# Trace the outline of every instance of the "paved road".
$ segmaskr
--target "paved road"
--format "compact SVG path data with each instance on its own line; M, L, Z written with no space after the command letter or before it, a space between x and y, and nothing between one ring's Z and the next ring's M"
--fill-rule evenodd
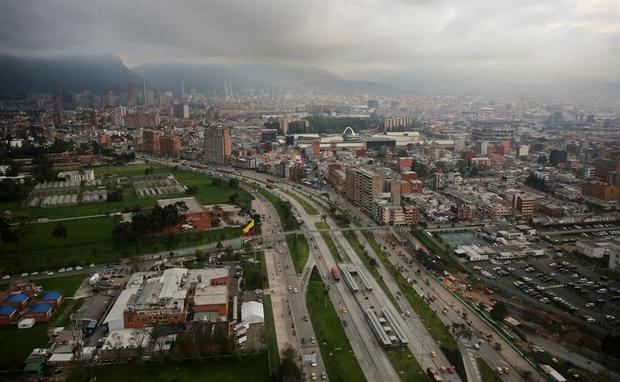
M341 320L346 320L348 324L344 328L345 332L362 370L368 381L395 381L399 379L384 351L370 330L360 306L356 302L355 298L344 283L335 283L329 276L326 280L330 288L328 293ZM329 275L331 268L337 268L337 263L319 232L308 233L311 252L319 271L323 275ZM316 222L320 221L320 216L312 216L307 214L295 199L284 193L276 192L280 198L289 200L307 227L313 227Z
M284 240L265 241L269 237L283 230L277 213L272 205L260 195L253 202L253 206L258 213L266 215L261 224L264 245L269 247L264 252L270 257L268 273L270 282L270 287L273 291L272 300L274 319L276 323L276 334L279 350L283 350L286 344L292 344L302 357L316 355L316 367L312 367L310 362L304 362L302 366L309 381L313 371L320 377L321 372L326 372L318 343L311 343L311 338L316 338L311 321L303 320L309 316L304 299L298 297L305 294L301 289L300 280L295 272L293 262ZM306 344L302 343L302 338L306 339Z

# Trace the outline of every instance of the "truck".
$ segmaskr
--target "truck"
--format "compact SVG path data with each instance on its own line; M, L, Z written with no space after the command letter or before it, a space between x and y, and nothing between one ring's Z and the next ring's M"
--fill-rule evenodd
M340 281L340 277L337 269L335 268L331 268L331 272L332 276L336 282Z
M100 279L101 278L99 274L98 273L94 273L89 279L89 284L92 286L94 286Z

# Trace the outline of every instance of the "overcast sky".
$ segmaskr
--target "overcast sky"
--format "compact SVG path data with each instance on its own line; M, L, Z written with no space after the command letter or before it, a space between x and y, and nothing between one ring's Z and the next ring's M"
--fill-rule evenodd
M620 80L620 0L475 0L471 1L413 0L248 0L199 1L111 0L100 1L7 0L0 2L0 50L9 53L47 55L70 54L116 54L130 67L148 63L171 62L197 63L210 62L272 62L321 67L350 78L376 77L388 72L443 71L454 73L491 73L495 75L536 77L548 74L614 80Z

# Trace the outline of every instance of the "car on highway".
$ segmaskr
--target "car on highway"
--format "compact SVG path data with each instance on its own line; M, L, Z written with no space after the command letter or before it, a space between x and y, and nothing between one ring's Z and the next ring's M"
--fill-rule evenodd
M312 381L316 381L317 379L316 373L314 372L312 372L311 375L311 379Z
M12 277L9 275L5 275L1 278L4 279L8 279Z
M321 380L326 380L327 378L327 376L325 372L322 372L321 375Z
M298 289L296 288L294 288L293 291L293 293L298 293Z
M480 345L476 343L476 344L473 345L474 349L479 350L480 349Z
M26 271L25 273L23 273L19 276L22 277L27 277L29 275Z
M316 367L317 365L316 361L313 360L311 363L311 367Z
M435 351L431 351L430 354L432 358L437 358L437 352Z

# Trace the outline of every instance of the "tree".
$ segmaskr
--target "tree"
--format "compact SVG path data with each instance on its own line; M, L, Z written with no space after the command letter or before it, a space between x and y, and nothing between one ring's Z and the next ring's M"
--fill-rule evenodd
M16 201L21 200L25 198L27 194L26 188L22 185L17 183L10 179L5 179L0 182L0 201Z
M60 222L55 225L53 230L51 235L55 238L67 238L67 229L62 222Z
M369 264L373 267L377 267L378 265L378 263L375 258L371 258L369 262Z
M235 178L231 178L228 183L228 187L232 189L234 189L238 188L239 184L239 180L238 180Z
M223 247L223 245L221 241L218 241L217 245L216 246L217 249L222 249Z
M229 195L229 202L233 204L238 204L240 199L239 194L236 192L235 192Z
M302 373L299 367L296 362L297 354L294 348L290 345L282 351L282 355L280 360L280 364L278 368L278 373L279 381L284 382L296 382L302 380Z
M123 191L120 189L116 189L116 190L112 192L107 195L107 201L109 202L113 202L122 201L123 199Z
M151 332L150 339L150 343L154 351L162 352L168 340L168 328L164 325L159 324L154 326Z
M497 301L493 306L491 310L490 315L495 321L502 321L509 313L507 308L504 302L500 301Z
M188 195L194 195L199 191L199 187L194 185L189 185L191 186L188 186L185 192Z
M144 170L144 175L152 175L154 171L153 167L149 167Z
M15 234L11 228L10 221L6 218L2 216L0 216L0 239L1 237L3 243L15 243L19 240Z
M54 181L57 177L57 171L54 170L53 165L47 156L42 154L37 156L33 160L33 167L31 173L36 180L40 182L49 181Z

